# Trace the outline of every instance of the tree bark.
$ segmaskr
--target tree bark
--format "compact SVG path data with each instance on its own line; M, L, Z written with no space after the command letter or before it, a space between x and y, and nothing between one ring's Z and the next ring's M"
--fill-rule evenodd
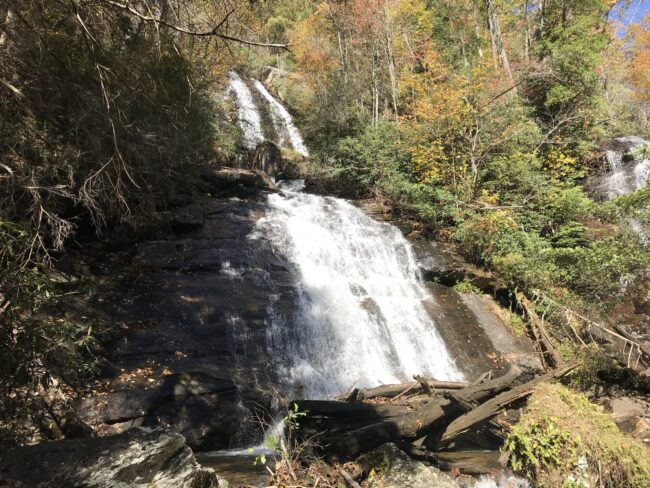
M501 65L509 78L513 79L513 75L510 66L503 39L500 30L498 18L493 1L494 0L485 0L487 11L488 26L490 34L494 60L497 65Z

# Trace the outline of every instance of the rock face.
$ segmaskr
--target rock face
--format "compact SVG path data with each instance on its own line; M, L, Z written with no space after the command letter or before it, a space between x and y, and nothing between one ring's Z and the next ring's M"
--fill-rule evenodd
M123 434L103 438L79 439L46 443L9 450L0 450L0 486L54 488L68 486L106 488L135 488L139 487L174 488L217 488L219 480L213 469L200 467L182 435L163 430L151 430L133 429Z
M286 371L287 357L280 355L282 341L303 325L300 321L301 292L300 273L273 241L261 234L257 222L267 214L266 193L275 191L272 183L259 171L222 168L211 176L223 193L236 196L204 199L170 213L173 233L165 238L142 242L134 249L106 256L104 262L96 261L97 282L108 282L112 291L101 293L103 312L112 334L105 342L108 363L101 377L86 388L75 406L79 416L100 435L118 434L134 426L167 426L183 435L192 449L203 451L249 446L261 441L261 428L250 419L279 409L288 392ZM505 370L509 361L521 365L517 355L526 347L493 339L500 334L507 335L505 327L482 300L469 307L465 299L451 288L431 283L433 295L425 307L440 326L440 333L470 381L488 369ZM473 309L483 310L493 322L479 318ZM373 303L364 303L371 313Z
M459 484L450 476L433 467L424 464L409 457L392 443L386 443L368 455L380 459L375 468L379 475L371 479L368 486L378 488L433 488L459 488Z
M257 220L264 215L265 198L207 198L197 203L200 213L190 211L192 225L164 240L145 241L117 262L108 261L102 265L103 279L113 283L113 293L104 296L104 314L115 334L107 343L108 364L101 378L91 384L76 406L80 417L102 435L116 434L134 426L169 426L183 434L193 449L206 450L245 446L261 440L255 437L260 428L251 420L258 410L271 410L271 404L281 398L273 359L266 349L272 309L287 316L296 308L297 290L291 268L267 241L253 238Z
M277 178L282 171L283 165L282 153L277 145L270 141L265 141L256 147L253 157L253 163L252 168L256 170L262 171L266 174L272 177Z

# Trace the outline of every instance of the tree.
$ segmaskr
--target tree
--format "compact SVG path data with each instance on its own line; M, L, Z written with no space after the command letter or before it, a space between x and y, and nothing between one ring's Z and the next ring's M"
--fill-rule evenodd
M650 120L650 15L647 15L641 23L631 27L630 31L631 43L631 57L629 75L631 81L635 89L635 97L639 102L639 108L640 118L643 129L649 128Z

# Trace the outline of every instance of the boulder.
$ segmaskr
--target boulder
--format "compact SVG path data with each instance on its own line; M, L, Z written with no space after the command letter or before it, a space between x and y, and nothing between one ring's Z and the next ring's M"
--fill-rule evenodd
M205 176L210 189L221 196L233 196L244 197L251 196L260 191L267 192L272 192L277 191L275 185L266 174L262 171L251 169L245 169L226 167L222 167Z
M429 488L433 487L440 488L458 488L459 484L450 476L433 467L412 459L393 444L388 442L370 453L369 456L376 457L378 461L374 469L378 474L369 480L368 487L395 488Z
M0 450L0 486L52 488L66 486L108 488L156 487L161 488L218 488L219 479L213 469L200 466L182 435L165 430L133 429L119 435L100 438L78 439L45 443L8 450Z
M281 81L290 73L287 71L276 67L270 66L265 66L263 70L264 85L269 86L277 82Z
M639 419L644 417L646 410L646 404L640 400L628 397L622 397L609 400L607 406L610 411L613 418L621 431L628 433L632 433L636 428Z

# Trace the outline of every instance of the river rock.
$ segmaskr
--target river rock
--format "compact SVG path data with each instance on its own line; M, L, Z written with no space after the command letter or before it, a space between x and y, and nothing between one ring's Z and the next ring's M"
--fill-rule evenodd
M368 486L378 488L452 488L459 488L459 484L450 476L433 467L412 459L393 444L387 443L373 451L369 456L379 457L380 461L375 467L375 471L380 474L375 476L370 479Z
M214 470L200 466L182 435L161 429L151 430L133 429L122 434L108 437L59 441L0 451L0 486L52 488L68 486L106 488L135 488L139 487L174 488L217 488L219 480Z

